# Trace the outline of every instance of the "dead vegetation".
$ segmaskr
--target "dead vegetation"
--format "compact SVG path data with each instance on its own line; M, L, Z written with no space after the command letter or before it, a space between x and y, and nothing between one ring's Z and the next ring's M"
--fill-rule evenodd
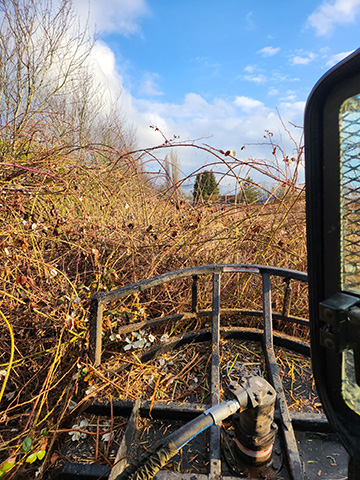
M166 370L157 361L144 366L138 359L136 351L126 354L134 363L127 373L110 381L105 373L94 371L87 359L87 321L90 296L97 291L105 291L166 272L190 266L225 263L256 263L306 270L304 205L302 196L294 191L280 201L261 205L191 205L186 200L159 192L150 176L140 171L130 154L120 170L105 166L87 167L67 158L53 169L54 177L26 173L10 181L2 176L1 225L1 334L0 367L2 377L0 446L3 465L15 463L6 478L15 478L42 468L47 469L60 455L56 442L66 429L72 429L74 417L73 402L81 409L90 393L118 398L134 398L138 391L154 401L165 399L184 401L190 397L205 402L208 391L206 346L187 352L166 356ZM120 344L111 339L119 325L188 310L191 301L189 283L179 281L145 293L141 299L134 295L122 304L109 307L104 324L107 358L118 354L117 363L122 361L125 336ZM260 284L254 280L229 276L223 283L223 301L230 307L259 308ZM183 331L207 326L206 318L172 325L163 325L150 332L157 341ZM306 288L295 284L293 315L307 315ZM200 279L199 308L210 308L211 281ZM279 283L279 294L274 296L274 308L281 305L283 290ZM107 432L99 426L96 438ZM234 360L234 356L224 359L225 366ZM301 334L299 330L287 333Z
M303 188L297 184L299 171L302 167L302 147L294 141L294 156L288 156L274 140L272 132L266 134L270 152L265 160L239 160L225 152L200 143L164 139L161 145L144 150L136 150L134 136L125 126L115 98L109 111L101 111L99 96L109 95L96 85L88 63L93 41L88 31L66 30L69 24L77 24L70 0L64 0L55 16L50 2L30 0L0 0L1 28L0 53L2 93L0 119L0 361L0 476L7 479L40 477L59 460L72 455L61 450L60 443L72 436L87 434L93 443L92 460L108 463L123 428L123 421L110 418L110 425L91 419L80 425L84 408L94 395L134 398L139 390L153 402L164 399L183 401L191 397L205 402L208 394L207 375L208 354L206 345L190 346L186 351L167 354L164 366L157 360L147 364L141 363L137 350L123 351L125 346L137 341L135 336L117 338L118 328L126 324L188 310L191 302L188 283L179 281L108 307L104 324L104 344L108 364L102 369L94 369L88 359L88 311L91 295L99 291L106 291L166 272L197 265L231 263L263 264L306 271L305 218ZM276 183L271 200L258 204L248 202L233 205L214 203L192 205L181 193L181 181L170 180L162 153L181 147L200 149L213 159L212 167L218 178L225 178L239 190L244 179L256 175ZM223 284L222 298L229 308L259 308L260 285L256 280L228 275ZM205 316L174 324L170 322L138 334L149 343L165 341L182 332L208 327ZM295 284L291 314L303 317L307 314L306 287ZM223 378L234 373L240 359L228 344L223 349ZM206 279L199 281L199 309L209 309L211 285ZM283 288L275 283L274 309L283 304ZM289 327L280 323L277 327L290 334L306 336L304 329ZM127 372L107 372L124 360L131 365ZM259 363L254 351L244 364ZM150 171L150 162L161 169L155 174ZM259 320L249 319L249 327ZM294 397L294 387L291 383L289 390ZM290 378L296 368L290 366Z

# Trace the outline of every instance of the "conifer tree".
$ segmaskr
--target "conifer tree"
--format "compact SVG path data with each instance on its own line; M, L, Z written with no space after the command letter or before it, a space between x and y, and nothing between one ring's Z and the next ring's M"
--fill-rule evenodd
M197 203L201 199L205 201L214 200L218 198L219 194L219 190L214 173L211 171L205 171L196 175L196 179L194 184L193 195L194 202Z

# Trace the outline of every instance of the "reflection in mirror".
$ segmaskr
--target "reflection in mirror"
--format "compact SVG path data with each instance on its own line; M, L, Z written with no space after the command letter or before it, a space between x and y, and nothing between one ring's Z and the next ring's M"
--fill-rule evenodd
M342 265L341 280L342 290L360 294L360 182L360 94L349 98L341 104L339 115L340 143L340 150L341 206L341 249Z
M355 369L354 354L353 350L345 350L342 354L342 394L343 398L348 406L350 408L358 414L360 415L360 387L356 381Z

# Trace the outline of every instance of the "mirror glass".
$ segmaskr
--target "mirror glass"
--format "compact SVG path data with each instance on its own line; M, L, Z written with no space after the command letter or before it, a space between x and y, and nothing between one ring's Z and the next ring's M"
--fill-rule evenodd
M360 94L349 98L342 103L339 113L340 165L340 207L341 237L340 241L341 255L341 288L344 292L360 294ZM360 367L356 361L354 351L350 348L342 352L342 396L349 408L360 415L360 387L358 383L359 375L356 375Z
M360 294L360 94L349 98L341 104L339 115L340 143L340 163L341 195L340 201L341 209L341 278L342 291L345 291Z
M354 351L350 349L346 350L342 353L342 395L344 400L348 406L350 408L360 415L360 388L356 381L354 355Z

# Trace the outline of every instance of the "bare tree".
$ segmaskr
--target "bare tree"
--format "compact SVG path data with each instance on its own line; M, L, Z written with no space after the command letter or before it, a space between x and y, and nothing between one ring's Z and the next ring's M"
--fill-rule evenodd
M2 155L7 153L16 158L28 151L30 143L43 132L44 117L48 116L52 106L64 101L64 97L75 84L75 79L79 79L94 42L88 28L81 28L74 13L71 0L61 0L55 12L51 0L0 0L0 125L1 151Z

